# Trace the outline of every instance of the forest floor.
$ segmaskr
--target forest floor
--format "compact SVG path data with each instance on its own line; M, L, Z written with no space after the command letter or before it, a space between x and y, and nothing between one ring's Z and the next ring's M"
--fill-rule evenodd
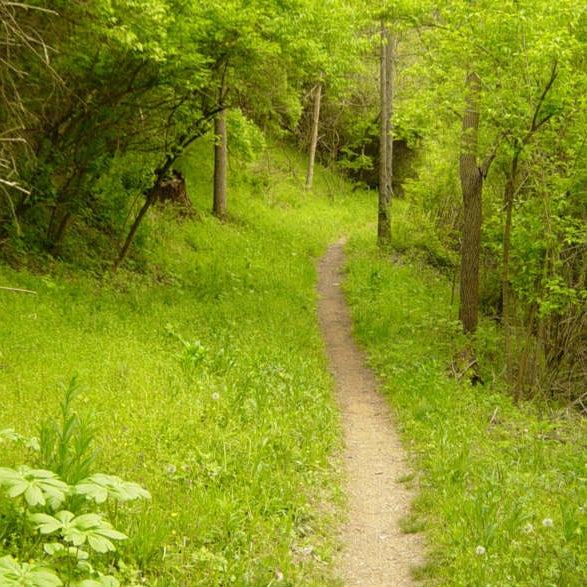
M414 585L410 570L423 562L423 545L420 535L403 533L400 527L401 520L409 514L411 502L415 495L406 481L412 477L407 461L407 456L395 429L389 407L379 391L375 376L365 365L365 358L351 336L352 327L341 285L341 270L344 262L343 241L331 245L318 267L318 291L321 297L319 312L341 415L345 446L343 454L348 500L348 518L343 528L341 539L343 546L338 565L341 577L349 587L359 585L371 587L401 587Z

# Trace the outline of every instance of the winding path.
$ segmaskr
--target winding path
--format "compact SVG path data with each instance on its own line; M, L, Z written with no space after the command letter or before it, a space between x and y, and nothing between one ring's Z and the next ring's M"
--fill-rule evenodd
M340 409L345 443L343 456L346 472L348 503L348 520L342 531L343 548L337 565L346 586L381 587L405 587L415 585L410 572L412 567L421 563L423 547L419 535L401 533L399 521L408 514L414 493L398 480L409 474L406 455L394 428L388 404L378 391L378 385L372 373L365 366L365 358L351 337L352 327L344 297L340 287L341 276L340 271L344 262L343 241L331 246L319 263L318 270L319 313Z

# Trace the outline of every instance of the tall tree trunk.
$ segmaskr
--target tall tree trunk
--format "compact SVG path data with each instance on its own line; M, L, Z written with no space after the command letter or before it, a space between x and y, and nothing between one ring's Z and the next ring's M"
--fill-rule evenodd
M505 214L502 259L502 299L506 373L506 380L509 382L513 381L513 359L511 345L511 326L512 304L509 282L510 256L511 244L512 220L513 206L517 183L519 157L521 153L521 147L515 149L507 179L504 192L504 202ZM515 393L516 399L519 399L519 390L517 389Z
M319 123L322 92L322 83L318 83L314 89L314 100L312 122L312 132L309 153L309 159L305 186L307 190L311 190L312 188L314 172L315 158L318 143Z
M222 109L217 115L215 119L214 127L216 138L214 150L214 184L213 211L214 215L221 219L225 218L227 209L227 162L228 158L227 151L226 109Z
M464 333L476 333L478 322L479 296L479 271L481 244L482 206L482 196L483 182L496 152L491 153L480 167L478 160L478 135L480 118L479 105L481 87L479 75L471 71L467 76L465 109L462 126L460 165L460 179L462 192L464 217L463 222L461 250L460 296L459 317L462 324Z
M392 162L393 148L392 127L393 105L393 83L395 48L395 38L388 26L382 20L381 27L380 84L381 116L380 128L379 165L379 189L377 243L381 249L389 248L391 241L391 219L390 210L392 194L392 185L393 167Z
M512 225L513 227L513 209L516 192L518 188L518 180L521 155L534 136L553 116L553 112L548 112L541 116L544 103L558 76L558 63L554 60L550 75L536 104L528 130L522 138L514 143L512 157L504 191L504 206L505 212L502 261L502 292L505 360L506 366L506 378L509 383L514 382L514 360L511 342L512 334L513 301L509 283ZM514 392L514 397L517 401L521 398L524 373L520 369L520 376Z

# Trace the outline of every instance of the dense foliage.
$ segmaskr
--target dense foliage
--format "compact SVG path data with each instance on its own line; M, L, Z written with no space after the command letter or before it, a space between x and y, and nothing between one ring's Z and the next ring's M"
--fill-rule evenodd
M2 3L1 88L7 107L2 114L2 200L0 211L2 237L32 245L58 256L67 245L69 232L85 228L119 239L136 197L162 181L185 148L207 132L215 115L225 106L238 108L247 119L268 128L294 128L301 112L305 84L321 76L330 80L340 76L341 63L352 61L352 55L342 49L354 41L351 14L342 3L328 3L322 6L302 0L289 3L152 0L138 3L134 0L75 1Z

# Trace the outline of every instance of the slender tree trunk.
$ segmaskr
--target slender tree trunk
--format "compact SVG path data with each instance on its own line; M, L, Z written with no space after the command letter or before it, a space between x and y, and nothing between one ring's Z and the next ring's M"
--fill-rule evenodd
M517 182L518 166L521 149L517 148L515 152L512 160L504 191L504 202L505 214L502 259L502 295L504 336L506 372L506 380L510 382L513 381L513 359L511 345L511 327L512 305L511 295L509 285L510 254L511 248L512 217L514 200ZM518 399L519 390L516 390L515 397Z
M51 247L51 256L56 257L60 253L61 247L65 234L73 219L73 214L70 212L65 212L62 217L54 234L52 238Z
M518 141L514 145L514 150L504 191L504 203L505 213L502 260L502 292L505 360L506 364L506 377L508 382L513 382L514 357L511 343L512 337L512 325L513 303L509 282L512 224L514 199L518 188L519 165L522 152L542 126L548 123L553 116L552 112L546 113L541 117L542 109L547 96L551 90L558 76L558 63L554 60L550 75L536 104L532 118L527 133ZM522 391L520 382L525 374L521 373L513 395L517 401L521 398Z
M318 83L314 89L314 99L312 123L312 132L309 153L309 160L306 178L306 188L308 191L312 189L315 159L318 141L319 125L321 103L322 91L322 83Z
M462 324L464 333L475 333L478 323L479 291L479 266L481 242L483 174L478 164L477 154L478 148L478 133L480 117L479 108L480 88L480 79L476 73L472 72L467 75L465 111L463 117L460 162L460 178L462 193L464 214L462 236L461 255L460 296L459 318Z
M142 220L150 207L155 201L160 190L162 182L169 173L174 164L184 151L195 141L206 133L210 129L209 122L222 109L218 108L212 108L198 121L193 125L190 134L179 136L173 153L166 156L163 164L155 172L155 180L152 186L147 192L145 201L134 222L131 228L119 255L112 267L112 272L116 272L126 257L131 244Z
M214 215L221 219L225 219L227 208L227 162L228 158L227 151L226 109L222 109L216 116L214 125L216 140L214 150L214 184L213 211Z
M119 255L112 268L112 272L116 272L120 267L127 255L131 244L142 221L148 210L154 201L154 196L155 192L150 191L146 198L144 203L134 221Z
M381 114L379 156L380 154L379 169L379 190L377 244L382 249L389 248L391 243L391 219L390 210L392 194L392 183L393 167L392 163L393 147L392 128L393 104L393 86L395 38L388 26L382 21L381 26L380 86Z
M112 272L116 272L120 267L127 255L131 244L142 221L148 210L155 200L160 188L162 182L176 160L176 156L168 156L165 161L164 165L156 171L156 177L152 187L147 192L145 201L134 221L129 232L117 259L112 267Z

